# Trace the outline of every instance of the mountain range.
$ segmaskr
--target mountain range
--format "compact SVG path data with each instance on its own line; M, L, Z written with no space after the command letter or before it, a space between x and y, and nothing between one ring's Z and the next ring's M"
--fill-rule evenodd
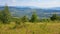
M29 7L17 7L9 6L9 11L11 12L12 16L16 17L20 17L26 15L30 17L31 17L33 11L34 12L35 11L39 17L44 17L48 18L52 16L52 14L56 14L55 13L59 15L60 15L60 7L48 8L35 8L31 7L33 8ZM0 6L0 10L3 10L4 8L4 6Z

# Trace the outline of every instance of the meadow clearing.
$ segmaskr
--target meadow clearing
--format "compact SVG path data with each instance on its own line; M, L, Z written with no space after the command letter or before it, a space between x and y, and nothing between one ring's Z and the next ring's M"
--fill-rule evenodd
M60 34L60 22L56 23L58 22L51 22L47 23L45 22L41 23L43 22L37 23L32 23L26 22L23 27L23 24L17 25L15 23L11 22L10 24L0 24L0 34Z

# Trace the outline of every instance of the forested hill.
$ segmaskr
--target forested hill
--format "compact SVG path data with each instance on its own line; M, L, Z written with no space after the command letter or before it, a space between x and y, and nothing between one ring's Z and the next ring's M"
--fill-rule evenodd
M37 8L25 7L11 7L10 5L9 9L12 15L16 17L19 17L25 15L31 16L32 12L35 11L39 17L49 17L53 14L55 13L59 15L60 15L60 8L56 7L57 8L49 8L49 9ZM2 6L0 6L0 10L3 10L5 8Z

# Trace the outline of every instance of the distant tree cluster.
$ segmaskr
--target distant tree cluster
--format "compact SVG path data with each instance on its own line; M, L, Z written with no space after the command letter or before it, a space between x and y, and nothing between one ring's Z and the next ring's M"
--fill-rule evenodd
M56 15L58 14L53 14L52 17L49 18L53 21L56 20L60 20L60 16Z

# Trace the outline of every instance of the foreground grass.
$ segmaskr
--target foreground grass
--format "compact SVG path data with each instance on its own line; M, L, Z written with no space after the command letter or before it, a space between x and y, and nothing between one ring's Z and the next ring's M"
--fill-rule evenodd
M11 24L7 24L3 25L5 24L0 24L0 34L60 34L60 23L55 22L57 23L50 22L48 23L25 23L25 26L21 25L23 24L19 25L16 25L16 24L12 22Z

